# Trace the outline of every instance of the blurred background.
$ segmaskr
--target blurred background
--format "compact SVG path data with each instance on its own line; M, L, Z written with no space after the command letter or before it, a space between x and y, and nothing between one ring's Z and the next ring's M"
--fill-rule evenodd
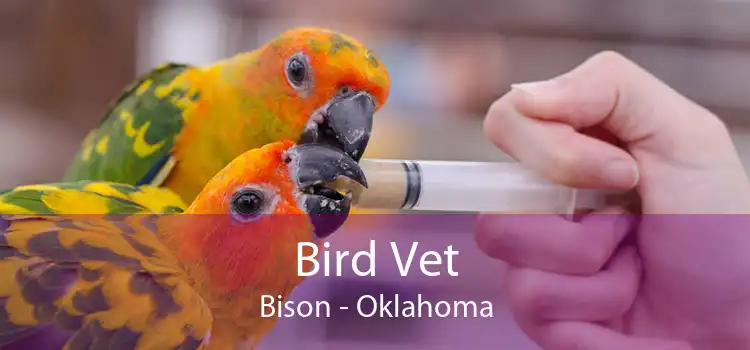
M481 120L491 102L507 91L511 83L543 79L565 72L600 50L616 50L630 57L677 90L717 113L729 126L746 165L750 163L750 20L750 6L744 1L629 0L623 1L569 0L561 3L542 0L381 0L375 1L317 0L162 0L140 1L100 0L4 0L0 5L0 66L4 67L0 82L0 186L59 180L85 133L97 123L106 107L135 76L167 60L203 64L252 48L282 31L297 25L321 26L345 32L365 42L388 65L393 85L389 103L377 116L368 157L461 160L509 160L482 137ZM368 324L370 330L381 327L384 331L327 335L325 339L364 348L388 337L392 348L425 344L429 349L454 348L447 339L435 341L435 336L455 337L455 330L432 328L428 323ZM506 314L487 326L487 332L501 328L499 346L511 349L534 348L519 332ZM491 279L501 271L490 268L471 278ZM469 239L469 233L443 233ZM400 284L386 282L378 288L391 288ZM336 329L339 325L319 325ZM422 334L415 327L427 329Z

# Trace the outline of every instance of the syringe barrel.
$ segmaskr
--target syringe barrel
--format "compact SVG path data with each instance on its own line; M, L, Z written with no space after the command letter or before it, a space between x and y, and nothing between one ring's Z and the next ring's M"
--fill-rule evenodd
M604 207L612 193L592 190L578 190L556 184L517 163L509 162L469 162L447 161L362 159L360 164L368 179L369 189L358 188L353 191L355 207L377 209L471 212L532 213L555 213L568 214L580 209L596 209Z

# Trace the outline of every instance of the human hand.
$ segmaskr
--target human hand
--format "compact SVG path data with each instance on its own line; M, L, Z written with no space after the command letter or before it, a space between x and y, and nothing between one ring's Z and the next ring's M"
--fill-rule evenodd
M737 231L718 232L692 221L696 216L645 215L636 229L621 208L606 208L599 213L624 215L592 215L577 223L551 216L522 225L511 216L483 215L477 224L476 241L485 253L510 264L506 280L508 300L521 328L542 347L552 350L679 349L750 349L750 235ZM750 212L750 184L725 126L714 114L684 97L623 56L606 51L591 58L568 73L548 81L517 85L492 105L485 121L485 132L492 142L519 162L561 184L576 187L627 189L635 187L640 197L643 214L721 214ZM665 222L682 222L667 230Z

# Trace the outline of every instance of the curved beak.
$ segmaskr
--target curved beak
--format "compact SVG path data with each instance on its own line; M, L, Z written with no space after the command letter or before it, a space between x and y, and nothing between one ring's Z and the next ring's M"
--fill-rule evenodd
M339 149L356 161L361 159L367 147L373 127L373 117L375 109L375 103L373 98L368 92L354 91L345 95L339 95L335 97L323 108L315 112L316 116L312 118L315 122L309 124L302 134L299 143L304 144L316 143L321 144L326 144Z
M351 206L351 193L344 195L326 185L341 176L347 177L367 187L367 182L364 172L354 160L342 150L321 144L305 144L291 147L286 154L288 167L290 175L295 182L298 190L298 200L300 205L310 216L317 237L324 238L330 235L340 228L347 219Z

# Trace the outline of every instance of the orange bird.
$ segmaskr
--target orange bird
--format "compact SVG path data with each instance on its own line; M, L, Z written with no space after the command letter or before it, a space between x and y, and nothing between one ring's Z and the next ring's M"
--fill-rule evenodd
M281 140L290 140L296 143L317 143L339 148L357 161L361 158L367 146L372 128L374 113L386 103L390 87L389 74L384 64L363 44L350 36L321 28L296 28L284 32L253 51L240 54L204 67L168 63L150 71L129 87L111 106L98 126L87 135L62 181L96 180L135 185L147 184L169 188L178 194L186 203L190 203L213 175L246 150Z
M188 207L170 190L146 185L138 187L108 182L82 182L21 186L0 194L0 212L4 216L0 239L0 335L0 345L17 341L48 325L74 332L64 349L241 349L253 348L276 323L277 317L261 317L261 295L282 296L285 300L303 279L297 272L297 249L300 242L318 242L338 229L350 211L350 198L322 185L340 176L346 176L366 186L365 176L355 161L339 149L319 144L293 145L292 141L283 141L245 152L212 177ZM157 215L169 212L180 214Z

